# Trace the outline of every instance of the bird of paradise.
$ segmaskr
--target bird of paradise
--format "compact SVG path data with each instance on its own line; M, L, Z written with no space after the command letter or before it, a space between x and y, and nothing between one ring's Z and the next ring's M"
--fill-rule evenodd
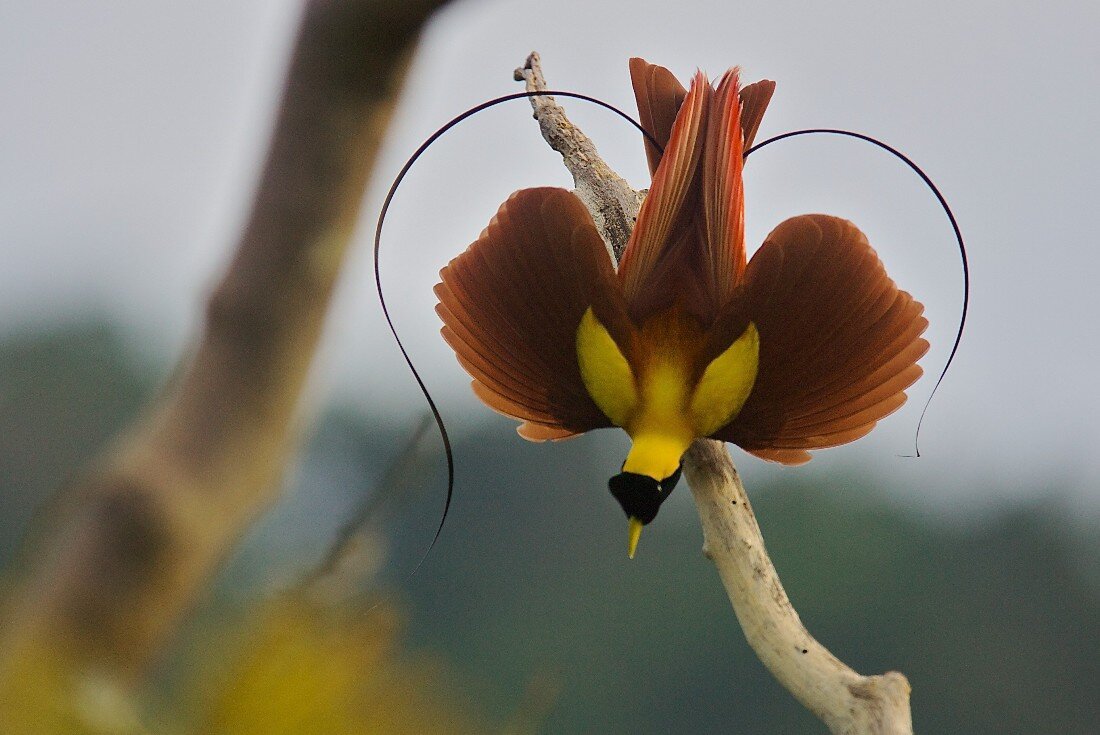
M473 391L490 409L522 421L517 432L531 441L559 440L598 428L621 426L633 441L620 473L608 481L629 520L628 553L633 558L642 527L652 521L678 480L684 451L701 436L731 442L759 458L791 465L809 461L809 451L844 444L862 436L906 401L905 391L923 372L916 362L928 349L922 305L894 285L864 235L850 221L823 214L798 215L778 225L748 261L744 241L743 155L751 145L776 85L766 80L740 88L737 69L728 70L714 87L700 71L686 91L669 70L634 58L629 65L641 123L661 147L645 143L653 181L617 270L585 206L569 190L531 187L512 194L473 245L443 268L436 290L443 335L472 379Z

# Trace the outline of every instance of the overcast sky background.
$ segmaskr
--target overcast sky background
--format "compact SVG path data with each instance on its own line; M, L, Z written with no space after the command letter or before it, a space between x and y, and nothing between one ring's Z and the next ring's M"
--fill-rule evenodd
M510 75L532 49L541 52L550 85L596 96L634 112L626 58L638 54L687 78L698 66L713 76L738 63L747 82L768 76L779 84L760 136L816 125L849 128L881 137L918 161L948 197L967 237L973 281L971 320L959 357L925 420L921 461L896 457L912 450L912 430L953 339L961 297L961 272L949 224L916 176L881 151L851 140L803 139L771 147L750 159L746 179L749 250L785 217L815 210L851 218L867 233L896 281L927 305L933 348L909 405L859 443L823 454L799 473L830 465L867 467L910 488L909 501L951 511L1012 497L1040 497L1069 484L1081 509L1100 510L1100 419L1096 210L1100 117L1100 6L1095 3L888 2L623 2L467 0L453 4L430 24L364 210L361 241L344 279L317 373L315 402L352 401L381 421L410 421L424 406L381 322L371 283L368 241L381 195L406 156L440 123L484 99L520 89ZM209 0L181 3L117 0L109 4L8 0L0 13L0 332L22 331L92 312L122 321L148 353L167 362L193 335L202 299L229 256L262 156L300 4L289 0ZM471 242L510 192L526 186L571 184L558 158L543 142L524 102L486 112L438 144L412 173L390 213L381 263L399 328L452 420L498 421L466 390L467 380L439 336L431 292L439 268ZM640 136L608 112L567 101L566 107L611 164L640 189L647 183ZM752 459L740 459L746 475L775 471Z

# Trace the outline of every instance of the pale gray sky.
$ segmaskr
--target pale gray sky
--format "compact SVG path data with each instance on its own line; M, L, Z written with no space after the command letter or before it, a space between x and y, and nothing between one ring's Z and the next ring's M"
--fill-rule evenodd
M686 77L698 66L713 75L740 63L747 81L768 76L779 83L761 135L812 126L846 127L876 135L907 152L936 180L954 207L970 247L973 281L971 323L956 365L926 419L920 462L894 458L911 450L912 431L933 379L917 384L910 404L860 443L827 453L809 466L859 463L926 490L935 503L950 505L975 494L1042 494L1049 479L1075 481L1092 507L1100 506L1094 478L1100 470L1100 391L1095 383L1099 303L1093 211L1100 165L1098 86L1100 7L1095 3L891 2L518 2L468 0L454 4L431 24L365 210L361 245L345 278L318 373L318 394L348 398L386 419L419 413L422 403L381 323L372 290L367 237L387 182L418 142L454 114L487 98L520 89L510 74L532 49L541 51L551 85L594 95L631 110L626 58L639 54ZM299 3L288 0L206 0L183 4L126 0L86 6L61 0L8 0L0 15L0 331L96 309L125 321L155 350L177 351L195 326L199 301L228 255L262 151ZM489 416L465 390L466 379L437 334L431 291L438 269L472 240L511 191L526 186L570 183L521 102L478 117L437 146L412 173L391 213L381 262L400 328L449 415ZM867 232L896 281L927 305L933 351L925 361L927 374L939 373L954 332L962 281L948 223L914 175L884 154L859 142L805 138L763 151L750 161L746 182L749 249L786 216L818 210L851 218ZM639 136L618 119L577 102L566 105L612 165L641 188L646 174ZM743 460L747 474L764 471L755 460Z

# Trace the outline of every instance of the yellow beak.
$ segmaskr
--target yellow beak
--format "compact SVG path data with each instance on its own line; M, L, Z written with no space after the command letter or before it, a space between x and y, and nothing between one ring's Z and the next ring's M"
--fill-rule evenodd
M630 517L629 522L628 555L630 559L634 558L636 550L643 527L642 521L635 517Z

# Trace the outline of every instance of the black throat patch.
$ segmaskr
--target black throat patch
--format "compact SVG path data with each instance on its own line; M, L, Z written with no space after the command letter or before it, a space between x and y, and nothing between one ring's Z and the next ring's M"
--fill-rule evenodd
M630 472L623 472L609 479L610 492L620 504L627 516L636 518L644 524L650 523L656 516L661 504L665 501L677 484L681 474L679 466L672 475L659 482L653 478L646 475Z

